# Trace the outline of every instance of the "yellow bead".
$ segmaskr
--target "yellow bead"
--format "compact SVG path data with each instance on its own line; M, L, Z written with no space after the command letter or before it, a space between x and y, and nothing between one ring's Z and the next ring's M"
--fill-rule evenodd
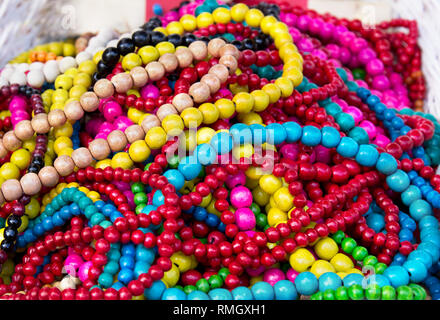
M232 117L235 112L235 107L234 103L231 100L227 99L220 99L215 102L215 106L216 106L219 112L219 115L221 119L227 119L231 117Z
M336 274L343 280L348 274L344 272L337 272Z
M98 65L98 64L102 59L102 57L104 50L99 50L101 51L96 52L93 57L92 61L97 65Z
M299 71L303 71L303 62L298 59L290 59L284 64L283 68L283 72L286 72L293 68L295 68L299 70Z
M269 32L270 36L274 39L276 38L278 34L283 33L289 32L287 25L281 22L277 21L273 24L272 24Z
M0 174L5 180L14 179L18 179L20 176L20 171L18 167L14 164L10 162L7 162L0 167Z
M145 115L143 112L135 108L129 108L127 114L128 118L135 123L139 123L141 119L141 117Z
M162 122L162 126L166 133L171 136L178 136L184 129L184 125L183 121L181 117L175 114L173 114L165 117Z
M333 258L338 252L339 251L337 243L332 239L328 237L321 239L315 246L314 248L316 255L322 259L329 260Z
M263 33L268 34L269 34L270 31L272 27L277 21L277 19L273 16L265 16L261 21L260 28Z
M354 274L352 273L357 274L363 275L362 271L358 270L360 269L353 268L347 271L348 274Z
M130 157L134 162L139 163L143 162L147 160L151 153L151 151L147 144L144 140L140 140L131 144L130 148L129 149L129 153Z
M74 148L64 148L66 149L62 149L58 154L58 156L62 156L64 155L71 156L74 150L72 149Z
M155 61L159 59L160 55L159 51L154 47L152 46L145 46L141 48L140 48L138 52L138 54L141 58L144 65L145 65L153 61Z
M271 196L260 188L262 187L257 186L256 188L252 190L253 200L260 206L265 206L269 201L270 197Z
M22 148L27 150L31 153L33 153L35 149L36 143L35 137L34 137L31 139L23 142L22 147Z
M197 25L199 29L201 28L205 28L213 24L214 24L214 20L212 14L208 12L203 12L205 13L201 13L196 19L197 21Z
M233 147L232 154L234 158L238 160L242 158L247 158L247 159L251 158L254 153L254 149L252 145L250 144L244 144L246 145L235 146Z
M57 138L63 136L67 137L71 137L73 133L73 128L69 121L67 122L62 126L54 128L54 134L55 138Z
M85 86L81 85L75 85L70 89L69 94L70 98L77 99L79 100L82 95L86 92L87 92L87 88Z
M52 103L64 103L69 97L68 91L64 89L56 89L52 95Z
M79 65L78 69L80 72L89 74L91 77L97 70L97 66L93 61L89 60L85 61L80 64Z
M285 76L286 77L290 79L295 87L299 86L302 83L303 79L303 75L301 71L296 68L293 68L286 72L284 72L283 77Z
M260 282L264 281L263 280L263 275L258 275L260 276L256 276L251 278L249 284L250 284L250 288L251 287L257 283Z
M21 220L21 224L19 228L18 227L18 232L20 233L25 231L28 225L29 221L29 220L28 216L24 215L20 218Z
M277 208L272 207L269 211L267 215L267 219L269 226L274 226L280 223L288 222L287 221L287 214L284 212Z
M74 45L70 43L64 43L63 48L63 56L65 57L70 56L74 57L76 53L76 49Z
M309 267L313 265L315 261L315 259L313 255L309 250L303 248L299 248L290 256L289 261L291 266L294 270L298 272L302 272L306 271Z
M181 35L184 33L184 29L183 25L180 22L174 21L172 22L170 22L166 27L166 31L167 29L168 34L177 34Z
M178 268L175 264L172 264L172 268L169 271L165 272L162 280L166 282L168 286L169 287L173 287L178 283L180 276L180 272Z
M78 73L79 75L79 70L76 68L71 68L67 70L66 70L64 74L66 76L68 76L72 78L73 79Z
M310 270L311 274L312 273L318 278L323 274L329 272L335 272L335 268L327 261L323 260L317 260L312 266Z
M271 174L270 175L266 175L262 176L259 182L261 188L266 192L270 194L274 194L276 191L282 187L282 183L280 179L275 176Z
M128 53L122 60L122 66L125 71L130 71L134 68L142 65L142 60L140 56L138 54L134 53Z
M175 264L178 268L178 270L182 273L186 272L186 271L190 270L190 269L192 262L192 258L186 255L179 251L179 252L174 253L170 258L170 259L174 265Z
M236 111L239 113L246 113L252 111L252 110L254 106L254 97L248 93L244 92L240 92L234 96L233 101L234 102L236 107Z
M197 143L199 144L210 143L210 142L212 138L216 133L214 129L208 127L204 127L197 131Z
M40 205L36 198L31 198L31 199L28 205L25 206L25 213L30 219L34 219L39 215L40 209Z
M256 180L260 180L260 179L264 174L264 173L260 167L250 167L245 173L248 178Z
M87 88L91 86L91 78L88 74L84 73L79 73L74 77L73 82L73 84L76 85L81 85Z
M203 123L208 125L211 124L215 123L219 118L220 114L218 109L214 104L210 103L205 103L200 106L199 107L199 111L202 113L203 117Z
M248 25L255 28L259 27L262 19L264 18L264 14L258 9L253 8L253 9L248 10L245 16L245 20Z
M170 42L162 42L158 44L157 43L156 48L159 52L160 56L161 56L167 53L174 53L175 51L175 46Z
M281 90L280 89L277 85L270 83L266 85L261 89L269 95L269 100L271 104L275 103L276 102L280 99L281 94Z
M290 193L288 188L284 187L282 187L275 192L273 196L275 202L278 208L282 210L283 211L289 211L293 206L293 202L294 198Z
M220 218L221 214L221 212L220 212L215 208L215 204L216 200L214 198L206 208L207 212L210 213L214 214Z
M181 150L192 151L197 147L197 138L195 130L186 130L185 129L183 138L180 138L180 142L179 147L180 145Z
M246 15L249 10L249 7L246 5L242 3L241 3L234 5L231 9L231 16L234 21L238 22L242 22L245 18Z
M200 206L205 208L208 207L209 203L210 204L212 200L212 196L210 193L208 196L204 197L200 205Z
M133 166L133 162L130 158L128 154L129 153L122 152L115 154L111 161L111 165L114 169L116 168L129 169Z
M247 178L245 185L248 189L253 190L258 187L259 187L259 182L258 180L248 179Z
M194 31L197 27L197 21L195 17L191 15L187 14L185 14L180 18L180 22L182 25L185 31L190 32Z
M287 32L282 32L284 33L280 33L275 37L274 41L276 48L280 49L283 45L294 42L293 41L292 36Z
M57 56L59 56L63 55L63 43L59 42L54 42L50 43L48 48L49 52L53 53Z
M337 272L346 272L354 267L353 261L347 256L343 254L339 253L338 252L329 262L333 265Z
M185 109L181 114L181 116L184 122L186 128L193 128L195 129L201 125L203 120L203 114L196 108L191 108Z
M10 160L13 163L21 170L23 170L28 167L29 164L31 159L31 155L29 151L24 149L19 149L12 153Z
M253 110L256 112L261 112L265 110L266 110L269 105L270 101L270 97L269 96L265 91L261 90L254 90L251 94L251 95L254 99L254 106Z
M212 14L213 16L214 22L218 24L226 24L230 22L231 20L231 14L229 9L222 7L218 7L220 8L215 9Z
M166 143L167 139L167 135L163 128L159 127L154 127L148 131L146 135L145 140L148 146L149 147L154 150L159 149Z
M250 126L250 125L255 124L263 124L263 121L261 117L258 113L252 112L251 112L244 114L240 114L238 115L238 119L243 123Z
M2 266L2 270L0 274L2 276L10 276L14 273L15 265L11 259L7 259L3 264Z
M155 27L157 28L153 29L153 31L157 31L163 33L166 37L168 34L167 30L163 27Z
M281 91L281 96L284 98L290 97L292 94L294 90L294 88L293 84L291 80L287 78L282 77L275 80L275 83Z
M105 159L97 162L95 167L98 169L98 168L103 169L107 168L105 167L110 167L111 165L111 161L113 160L109 159Z
M127 91L127 96L132 95L134 95L139 98L141 96L138 90L134 89L131 89Z

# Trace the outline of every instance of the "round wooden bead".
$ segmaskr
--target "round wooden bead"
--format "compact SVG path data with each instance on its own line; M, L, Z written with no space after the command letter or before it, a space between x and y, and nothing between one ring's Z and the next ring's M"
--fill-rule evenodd
M227 55L231 55L235 57L238 60L240 56L240 51L234 45L230 44L227 44L223 46L219 51L221 57Z
M32 118L31 123L33 130L38 134L45 134L49 132L50 130L50 125L48 119L48 115L44 113L41 113L36 115Z
M143 140L145 137L145 133L141 126L137 125L132 125L125 130L125 134L130 144L140 140Z
M109 145L107 141L103 139L96 139L91 142L90 142L88 147L91 154L96 160L101 160L105 159L110 155L111 151Z
M228 68L229 72L231 75L234 74L238 67L238 63L236 58L234 56L230 55L225 55L220 58L219 63L226 66Z
M190 108L194 106L194 102L190 95L186 93L179 93L173 98L172 103L179 113L183 112L185 109Z
M113 130L107 137L107 141L112 152L117 152L121 151L127 146L128 142L126 135L122 131L118 130Z
M229 71L227 67L222 64L217 64L210 69L208 73L211 74L215 75L221 82L221 83L225 83L227 80L229 76Z
M42 168L38 174L38 175L43 186L51 188L57 185L59 180L59 175L55 167L51 166L46 166Z
M99 98L108 98L114 95L114 87L112 83L112 82L107 79L100 79L95 83L94 87L94 91Z
M3 144L6 149L10 151L15 151L21 147L22 145L22 141L19 139L17 137L14 132L14 131L11 130L6 133L5 134L3 137Z
M194 57L194 59L199 61L204 60L207 56L208 55L208 51L206 43L202 41L195 41L189 45L188 48L190 50Z
M155 127L159 127L161 124L159 118L155 115L150 114L146 116L145 117L143 120L141 125L143 130L144 130L145 134L147 134L149 130Z
M76 121L81 119L84 115L84 111L79 101L72 101L67 104L66 104L64 108L64 112L66 116L67 119L70 120Z
M82 147L77 149L73 151L72 155L72 159L77 167L80 168L85 168L89 166L93 161L92 155L91 155L90 151L86 148Z
M164 121L163 120L166 116L174 114L178 114L178 113L175 107L171 104L164 104L157 110L156 115L159 119L160 121Z
M163 78L165 74L165 68L163 64L159 62L154 61L147 64L146 68L145 68L151 81L157 81Z
M8 151L5 147L3 143L3 141L4 140L0 139L0 158L4 158L8 153Z
M177 49L175 53L176 57L178 60L180 68L185 68L191 65L193 61L194 58L192 52L187 48L182 47L182 48Z
M32 127L31 122L30 120L23 120L16 124L16 125L14 129L15 134L17 138L23 141L25 141L31 139L35 133Z
M217 38L216 39L212 39L208 44L208 51L211 56L217 58L220 56L220 49L227 44L226 43L223 39Z
M161 63L164 67L166 72L169 73L170 73L176 70L179 65L179 62L175 54L170 53L166 53L159 58L159 63Z
M131 78L132 76L134 86L138 88L140 88L146 85L149 80L147 70L146 72L145 68L139 66L134 68L130 71Z
M89 112L93 112L97 110L99 106L99 100L97 95L93 92L87 92L83 94L80 99L80 103L84 111Z
M39 176L35 173L27 173L22 177L20 181L21 187L24 193L25 194L31 196L35 195L39 193L42 187L42 185Z
M59 175L64 177L69 175L74 172L75 164L71 157L70 157L66 155L63 155L59 157L54 161L54 166L57 171Z
M220 90L221 86L221 82L219 78L213 74L210 74L208 73L201 78L200 82L208 86L212 95L213 94L217 93Z
M11 201L17 200L23 195L23 191L20 182L16 179L12 179L5 181L1 186L1 190L6 201L10 202Z
M199 82L192 85L189 90L189 95L193 98L194 102L198 103L202 103L208 100L210 96L210 89L206 84Z
M65 113L62 110L58 109L53 109L55 110L51 110L48 114L48 120L51 127L59 127L65 124L67 120Z
M119 73L113 77L111 81L114 86L117 93L125 93L131 89L133 88L133 80L130 74L124 73Z

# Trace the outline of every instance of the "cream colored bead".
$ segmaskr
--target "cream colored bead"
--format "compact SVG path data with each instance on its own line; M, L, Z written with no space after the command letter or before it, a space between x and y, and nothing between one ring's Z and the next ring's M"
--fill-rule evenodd
M79 101L72 101L67 104L66 104L64 108L64 112L66 116L67 119L70 120L76 121L82 119L82 118L84 115L84 111Z

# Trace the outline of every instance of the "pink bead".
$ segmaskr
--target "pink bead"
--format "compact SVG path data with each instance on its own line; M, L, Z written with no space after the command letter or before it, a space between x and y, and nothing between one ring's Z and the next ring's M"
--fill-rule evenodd
M126 129L132 125L133 125L133 123L128 117L124 116L119 116L114 122L114 127L115 125L116 129L124 132Z
M146 99L149 98L157 99L159 96L159 89L155 86L151 84L149 84L142 88L141 93L142 98Z
M377 75L379 76L375 76L373 80L373 88L374 88L381 91L389 88L390 87L390 83L388 78L384 75Z
M357 108L352 106L346 109L345 112L349 114L354 118L356 126L357 125L363 120L363 115L361 111Z
M134 195L131 190L127 190L123 192L124 196L127 198L127 202L130 207L131 210L135 210L136 206L134 200Z
M261 266L255 269L249 268L246 269L246 271L251 277L256 277L260 275L265 271L265 267L263 266Z
M256 224L256 219L254 214L250 209L246 208L239 208L235 213L235 217L236 223L238 227L241 231L251 230L251 229L255 228Z
M80 267L78 274L79 278L82 282L85 282L88 278L88 274L89 270L93 265L94 264L90 261L89 261L85 263Z
M100 127L104 122L105 121L101 118L94 118L87 122L85 128L87 133L88 133L92 136L96 136Z
M365 65L369 63L372 60L376 58L376 54L374 50L370 48L363 48L358 54L358 59L361 63Z
M365 120L360 123L359 127L363 128L367 133L369 137L370 140L372 140L376 137L377 133L377 130L375 125L371 122L367 120Z
M112 122L118 117L122 115L123 113L123 111L120 105L115 101L110 101L104 106L104 110L103 114L107 121Z
M247 188L243 186L240 186L235 188L231 190L230 197L231 203L235 208L239 208L250 207L252 204L253 199L251 191Z
M233 176L229 176L227 180L226 179L226 184L229 189L232 189L238 186L243 185L246 183L246 178L245 174L241 171L239 173Z
M296 271L292 268L289 268L286 274L288 280L294 283L296 278L299 274L300 273Z
M330 149L324 147L320 145L316 147L315 146L316 161L321 163L325 163L327 164L330 162L331 158L331 154Z
M123 192L129 190L131 190L130 184L122 181L116 181L112 183L118 188L116 189L118 189Z
M66 271L69 275L75 276L76 271L77 271L84 262L82 258L79 255L75 254L70 254L66 259L64 264Z
M107 133L107 134L111 132L115 129L113 124L108 122L104 122L100 127L99 129L99 133Z
M385 147L391 142L389 138L381 134L378 134L375 139L374 144L375 144L380 147L384 148Z
M288 26L294 26L296 22L297 18L298 17L291 13L289 13L285 14L284 12L280 15L282 16L281 20L285 22Z
M339 59L342 64L347 64L351 59L351 54L349 50L347 48L343 47L340 49Z
M384 69L384 66L381 60L377 59L374 59L367 63L366 68L367 72L371 75L377 75L383 73Z
M11 100L10 104L9 105L9 109L12 113L13 112L17 110L25 110L27 109L27 105L26 101L23 97L19 96L14 96Z
M286 279L284 274L281 270L276 268L273 268L268 270L264 273L263 280L264 281L268 283L272 286L273 286L279 281L284 280Z
M299 148L297 144L287 144L283 146L282 146L280 150L280 151L284 158L288 159L293 160L295 161L297 158L299 150Z

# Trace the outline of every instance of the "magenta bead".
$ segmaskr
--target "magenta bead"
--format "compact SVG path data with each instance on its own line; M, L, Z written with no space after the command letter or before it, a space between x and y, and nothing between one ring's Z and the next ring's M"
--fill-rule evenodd
M241 231L251 230L251 229L255 228L256 224L256 219L254 213L248 208L239 208L235 213L235 217L236 223L238 227Z
M126 129L132 125L133 125L133 123L128 117L124 116L119 116L114 122L114 127L115 125L116 129L124 132Z
M289 268L286 274L288 280L294 283L296 278L299 274L300 273L296 271L292 268Z
M382 61L378 59L374 59L367 63L366 68L367 72L371 75L373 76L376 75L383 73L384 69L384 66Z
M374 144L375 144L380 147L384 148L391 142L389 138L381 134L378 134L375 139Z
M93 265L94 264L90 261L87 262L82 264L80 268L78 273L79 279L83 282L85 282L87 279L88 281L88 274L89 270Z
M355 122L356 126L357 125L363 120L363 116L362 112L358 108L351 106L352 107L348 107L345 112L349 114L354 118Z
M141 94L142 98L146 99L149 98L156 99L158 98L160 93L158 88L155 86L151 84L150 84L148 85L147 85L141 89Z
M279 281L284 280L286 279L284 274L281 270L276 268L273 268L268 270L264 273L263 280L264 281L268 283L272 286L273 286Z
M369 137L370 141L371 140L375 138L377 134L377 130L375 125L371 122L367 120L365 120L360 123L359 127L363 128L367 133Z
M120 105L115 101L108 101L103 108L103 114L107 121L112 122L118 117L122 115L123 113L123 111Z
M235 188L231 190L230 197L231 203L235 208L239 208L250 207L252 204L253 199L251 191L247 188L243 186L240 186Z
M299 152L299 148L297 144L287 144L283 146L282 146L280 150L280 151L284 158L295 161L297 158Z
M75 254L70 254L66 259L64 264L66 271L69 275L75 276L76 271L77 271L84 262L82 258L79 255Z
M256 277L260 275L265 271L265 267L263 266L261 266L255 269L249 268L246 269L247 274L252 277Z
M241 171L239 173L233 176L229 176L227 180L226 179L226 184L229 189L232 189L240 185L244 185L246 182L246 178L245 174Z

